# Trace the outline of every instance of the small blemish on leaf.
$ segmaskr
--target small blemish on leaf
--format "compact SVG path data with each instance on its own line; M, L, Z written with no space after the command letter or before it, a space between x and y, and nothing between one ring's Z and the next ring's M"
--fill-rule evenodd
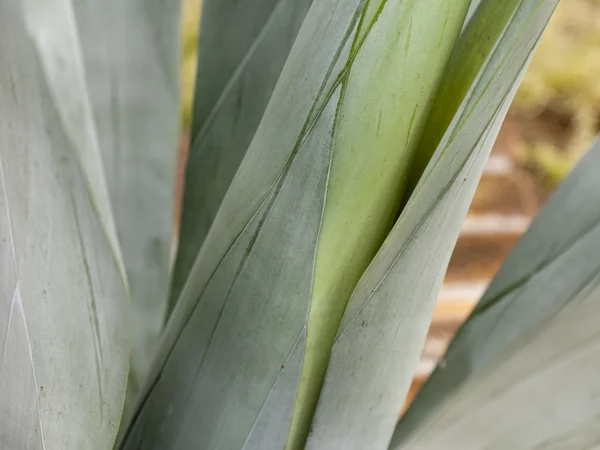
M408 145L413 129L417 113L419 106L418 102L415 106L409 125L409 128L407 134L406 141L406 145Z
M410 46L411 41L412 29L412 17L409 21L408 28L407 36L405 44L405 54L408 54Z

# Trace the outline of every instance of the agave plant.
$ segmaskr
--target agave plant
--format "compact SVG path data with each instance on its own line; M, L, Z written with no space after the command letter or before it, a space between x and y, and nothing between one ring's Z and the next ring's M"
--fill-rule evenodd
M421 351L450 254L503 117L558 0L254 0L204 0L200 29L198 66L183 206L175 260L171 263L176 155L179 121L178 51L179 9L175 3L140 1L5 0L0 5L0 277L0 443L2 449L263 449L538 448L552 441L562 448L584 448L597 441L598 329L600 258L597 197L600 144L590 152L534 222L451 345L445 359L402 420L397 422ZM579 382L566 395L562 382L579 365Z

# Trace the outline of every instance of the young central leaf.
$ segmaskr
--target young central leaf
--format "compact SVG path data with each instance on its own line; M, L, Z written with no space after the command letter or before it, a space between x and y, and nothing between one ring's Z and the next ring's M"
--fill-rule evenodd
M397 215L412 160L439 81L466 14L469 0L372 0L366 5L357 27L348 60L349 69L342 76L342 87L333 139L331 170L323 219L317 249L312 296L308 321L306 351L287 449L301 449L307 437L326 370L332 346L345 308L355 285L387 235Z

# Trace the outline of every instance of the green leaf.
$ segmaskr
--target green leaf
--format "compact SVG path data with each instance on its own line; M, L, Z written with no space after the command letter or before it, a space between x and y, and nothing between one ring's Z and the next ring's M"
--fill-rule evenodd
M372 143L395 163L386 165L404 171L412 158L400 147L416 141L435 88L464 16L441 7L439 34L425 40L411 39L410 19L414 11L419 21L414 30L422 34L429 21L428 8L417 8L415 1L380 12L381 3L338 4L326 1L314 3L250 149L226 197L167 330L165 351L150 382L150 387L125 440L124 448L146 445L185 447L194 445L221 448L257 448L285 443L294 405L294 394L299 381L314 262L332 148L340 142L333 129L339 110L350 116L359 112L368 99L360 97L370 91L372 111L345 121L346 143L362 119L370 122ZM384 208L394 217L402 190L402 182L389 189L393 207ZM403 66L401 61L409 61L421 71L429 64L437 68L420 77L420 71L393 71ZM452 17L447 39L440 47L445 17ZM408 100L404 108L399 108L390 92ZM358 76L342 87L352 66ZM383 238L379 229L371 239L378 246ZM385 74L381 86L377 85L376 73ZM219 405L219 409L207 410L205 404ZM372 62L380 54L383 66ZM363 44L370 52L357 54ZM377 88L361 89L362 82ZM378 17L385 17L378 26L373 26ZM403 22L410 24L398 34ZM381 129L377 123L385 115ZM363 19L364 29L356 26Z
M438 41L424 22L401 27L407 17L432 19L427 3L338 2L323 0L313 4L252 142L215 219L166 330L164 344L138 410L126 433L122 448L252 448L302 447L305 419L289 441L287 435L295 405L293 395L300 381L307 340L307 321L319 248L322 218L327 187L327 201L335 206L332 183L342 187L346 177L335 175L336 157L343 163L353 145L336 146L342 141L373 145L373 157L389 156L382 180L396 172L398 182L382 193L399 206L403 178L424 123L419 117L412 134L412 116L420 99L428 112L432 87L448 56L439 50L438 59L426 59L440 41L450 51L454 42L452 34ZM436 293L490 147L524 67L545 24L534 22L532 29L503 42L505 26L490 28L492 44L482 42L472 48L460 43L456 59L448 66L449 84L458 84L458 101L434 105L454 108L451 124L444 124L435 156L397 224L351 299L332 358L331 367L308 448L387 448L429 325ZM363 173L357 169L346 196L367 199L364 182L379 183L367 165ZM386 233L386 215L377 210L372 221L382 218L382 229L361 228L376 250ZM418 48L406 57L414 64L398 64L395 53L411 47L410 41ZM406 94L397 105L389 97L414 87L422 99ZM325 337L317 351L329 354L328 329L312 328ZM377 104L386 118L382 131L397 130L379 137ZM325 326L335 331L341 315L333 314ZM398 67L397 77L386 77L385 63ZM463 19L454 17L448 29L458 33ZM445 3L433 9L443 18L452 6ZM398 46L390 45L389 30L397 30ZM434 29L444 37L444 26L436 22ZM539 15L547 20L552 9L545 8ZM404 289L405 301L392 301ZM464 63L476 64L465 73L461 68ZM490 58L472 57L485 50ZM360 74L353 84L348 82L354 72ZM382 363L385 370L379 373L375 361ZM372 325L361 331L363 320ZM310 381L319 388L319 376ZM361 110L354 121L347 118ZM363 421L373 427L367 433ZM360 267L365 261L350 261ZM455 79L462 75L464 86ZM340 135L345 120L348 128Z
M199 40L197 76L190 149L187 165L179 244L173 277L169 311L173 309L225 194L255 133L284 64L312 0L263 0L250 2L234 0L204 0Z
M0 446L9 449L59 450L68 449L111 449L116 436L125 394L127 366L126 282L86 85L74 14L69 1L9 1L0 3L0 126L0 398Z
M403 405L422 349L444 273L484 165L521 76L557 1L537 2L512 2L513 14L498 15L498 9L509 8L511 3L484 0L461 36L446 72L419 148L418 155L435 153L393 229L352 294L333 348L325 381L306 449L386 448ZM504 18L504 24L490 26L489 22Z
M480 0L472 2L464 28L455 53L462 56L452 59L447 69L447 75L436 97L436 102L427 123L414 164L413 175L410 184L413 188L417 185L424 170L459 108L475 82L479 82L482 90L487 80L476 81L481 76L484 65L490 65L486 76L498 78L501 74L493 72L498 65L510 64L512 60L505 60L510 54L510 45L514 45L515 39L521 39L526 43L525 37L520 37L519 20L512 27L513 33L509 36L501 37L523 0ZM494 49L502 38L504 43L502 48ZM534 32L540 34L537 28Z
M401 2L370 1L361 15L346 64L340 75L341 97L337 103L336 121L331 151L332 159L325 204L316 255L307 329L306 351L288 445L289 449L302 448L308 434L332 347L349 298L360 277L379 248L397 218L415 153L441 78L465 18L469 1L430 0L426 2L408 0Z
M427 449L526 448L592 448L598 441L597 418L600 410L595 392L599 389L598 367L600 336L597 321L600 308L600 206L598 202L600 159L600 141L589 152L551 198L514 249L467 321L459 331L446 353L443 364L436 369L396 430L393 448Z
M81 43L85 73L112 204L127 273L131 297L131 321L130 326L132 342L131 368L128 390L128 403L135 398L156 350L166 315L170 278L177 153L179 138L179 89L178 82L180 2L155 2L132 0L104 0L100 2L73 2Z
M357 280L388 231L399 206L406 175L437 85L466 13L466 2L460 15L453 4L321 1L313 4L248 151L221 206L167 328L164 345L139 408L121 448L182 448L193 447L234 449L302 447L315 400L314 391L293 398L305 367L323 369L348 296ZM355 290L342 323L308 448L386 448L421 350L445 268L487 156L519 78L553 8L542 8L532 23L506 20L503 26L487 30L493 43L466 40L470 33L465 32L440 93L455 85L458 99L434 104L434 108L453 108L449 123L442 122L438 150L391 234ZM349 247L360 249L360 254L337 259L359 268L354 275L340 277L340 303L332 308L315 300L320 251L338 237L348 237ZM318 394L323 375L310 376L308 386ZM288 439L292 414L301 414L301 420ZM312 311L328 319L311 328ZM328 208L336 224L325 234ZM337 272L335 257L324 270ZM446 39L443 19L449 20ZM356 234L365 241L355 246ZM504 40L508 28L514 31Z

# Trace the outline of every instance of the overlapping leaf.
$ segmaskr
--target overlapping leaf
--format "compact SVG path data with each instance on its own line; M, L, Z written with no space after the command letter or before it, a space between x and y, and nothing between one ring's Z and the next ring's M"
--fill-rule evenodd
M318 45L322 40L337 43L350 35L352 22L358 20L357 1L338 3L325 1L313 4L305 23L250 148L226 196L166 330L165 347L149 385L149 389L123 443L123 448L136 448L141 445L159 448L195 446L215 448L242 448L246 441L249 449L262 439L252 437L252 432L271 428L256 422L262 406L293 348L299 351L308 309L314 252L323 205L335 101L331 102L315 122L317 111L333 81L333 63L339 56L338 45ZM290 389L295 393L300 364L294 364ZM309 127L314 130L303 143L301 138ZM289 404L284 406L289 421L291 409ZM206 404L216 405L208 410Z
M173 212L179 124L178 50L179 46L179 2L163 2L136 0L104 0L100 2L73 2L81 43L85 73L110 195L130 287L132 319L130 325L132 340L132 354L129 393L130 399L135 397L154 354L165 320L170 279L171 254L173 238Z
M313 4L257 131L210 230L166 330L165 343L136 414L122 442L122 448L267 448L285 446L302 364L315 255L339 105L344 101L341 81L355 59L354 35L367 36L369 28L359 28L364 11L376 22L386 15L385 3L341 2L322 0ZM356 289L343 319L308 448L387 448L430 321L433 305L446 265L490 147L524 67L554 7L556 1L512 1L507 8L512 8L499 26L485 27L494 20L489 12L502 7L490 0L461 40L456 58L447 71L450 77L440 90L442 100L434 108L451 108L434 117L440 127L432 142L436 153L391 234ZM289 444L295 449L300 439Z
M478 449L485 445L489 449L518 448L592 448L599 437L596 420L600 411L595 393L599 389L598 367L600 336L597 319L600 308L600 210L598 204L600 156L600 142L584 158L543 209L507 260L483 297L448 349L443 365L437 368L397 428L392 448L423 449Z
M67 1L42 2L9 0L0 4L0 142L0 395L0 448L12 449L60 450L74 448L110 450L116 436L125 394L127 367L126 283L85 81L73 10Z
M393 431L418 361L447 264L485 162L522 73L557 1L529 1L497 2L484 0L464 31L449 65L421 143L419 158L437 148L422 177L395 226L353 293L336 340L307 448L386 448ZM496 22L504 16L504 24ZM418 157L416 165L423 163Z
M174 307L228 187L254 135L287 57L312 0L264 0L248 2L233 0L204 0L198 47L198 65L195 98L181 222L180 241L173 276L170 310Z

